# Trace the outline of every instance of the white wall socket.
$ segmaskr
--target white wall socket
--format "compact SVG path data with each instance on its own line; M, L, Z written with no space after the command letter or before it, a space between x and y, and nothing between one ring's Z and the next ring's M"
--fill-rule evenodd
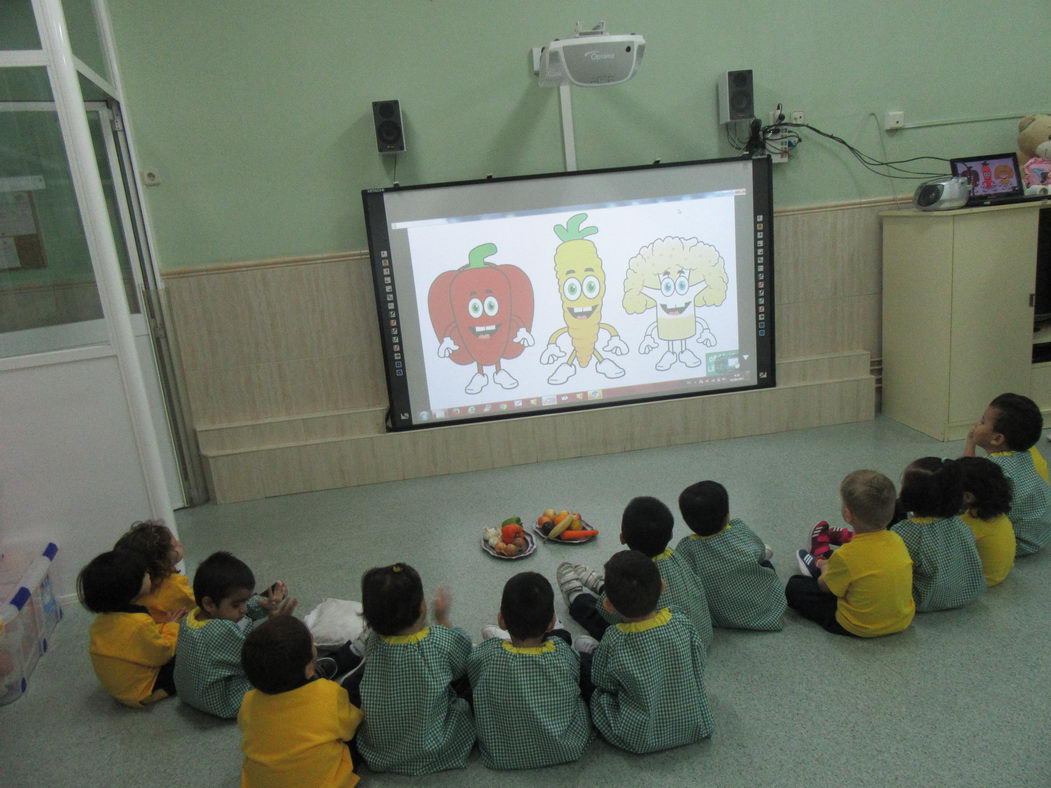
M805 112L801 110L796 110L791 112L790 119L792 123L803 124L806 122L805 117Z
M905 123L904 115L904 111L889 111L885 113L884 124L884 129L888 131L902 129Z

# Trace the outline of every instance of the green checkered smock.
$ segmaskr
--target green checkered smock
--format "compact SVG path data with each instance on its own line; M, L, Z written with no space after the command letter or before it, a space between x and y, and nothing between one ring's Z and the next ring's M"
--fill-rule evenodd
M707 654L713 639L713 629L704 585L690 567L669 548L653 558L667 587L659 598L658 607L677 607L689 617L695 628ZM604 593L596 600L596 608L609 623L620 623L623 619L619 614L607 612L603 603L606 595Z
M357 736L358 748L371 770L417 776L444 770L464 767L475 739L474 723L467 701L457 695L449 683L464 676L472 644L465 630L436 625L427 627L412 635L387 637L373 634L368 641L360 689L364 719Z
M1051 489L1037 471L1030 452L1012 452L993 452L988 458L1000 466L1005 476L1012 481L1013 491L1011 508L1008 514L1013 526L1017 540L1016 555L1022 556L1036 553L1051 540Z
M913 595L918 612L929 612L960 607L973 602L986 587L981 563L977 550L973 533L959 517L937 519L932 517L914 517L895 524L890 528L901 536L913 561Z
M697 742L712 735L713 721L703 681L703 653L698 635L690 620L679 611L664 608L652 619L643 622L618 624L608 628L594 654L591 678L596 688L590 703L594 725L609 743L633 753L648 753Z
M221 619L200 619L201 609L196 607L181 621L176 652L176 659L173 676L178 696L182 701L199 710L218 717L232 719L237 717L244 694L253 688L244 673L241 662L241 650L245 639L257 620L265 618L267 613L259 606L258 597L252 597L247 604L247 618L237 622Z
M551 636L541 647L519 648L497 637L486 640L473 651L468 660L468 674L471 682L479 748L483 765L495 769L515 769L538 768L577 760L588 746L592 736L588 708L580 693L580 672L579 657L565 641Z
M693 534L681 539L674 553L696 573L704 586L713 625L717 627L751 630L777 631L782 629L786 602L784 589L774 570L760 565L765 556L765 544L741 519L734 519L718 533L705 537Z

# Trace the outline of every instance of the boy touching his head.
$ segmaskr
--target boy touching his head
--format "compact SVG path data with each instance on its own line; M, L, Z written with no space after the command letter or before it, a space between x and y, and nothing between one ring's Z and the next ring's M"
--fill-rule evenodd
M1039 552L1051 539L1051 489L1048 485L1047 464L1034 446L1042 433L1043 419L1038 406L1029 398L1021 395L1005 393L992 400L979 420L968 433L963 456L976 456L976 447L980 447L988 453L989 459L998 464L1013 486L1013 497L1008 515L1015 531L1017 556L1025 556Z

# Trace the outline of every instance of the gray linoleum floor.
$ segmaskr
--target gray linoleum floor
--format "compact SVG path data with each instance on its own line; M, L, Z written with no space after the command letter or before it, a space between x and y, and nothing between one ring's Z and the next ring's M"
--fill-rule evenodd
M1022 561L1008 580L965 610L923 615L903 634L870 642L831 636L789 612L783 633L759 634L717 630L707 677L717 728L707 743L643 757L627 755L597 740L580 762L540 771L497 773L486 770L474 755L467 769L415 779L363 772L364 785L594 785L599 782L652 786L696 784L719 786L772 785L1051 785L1051 599L1051 556L1041 555ZM481 626L494 620L504 579L517 571L538 570L553 580L557 563L567 559L600 565L616 549L620 511L633 495L657 495L673 508L681 488L704 477L722 481L729 488L732 515L744 518L775 550L774 562L783 581L795 572L794 555L814 521L838 517L837 486L844 473L862 466L881 470L896 481L907 462L924 455L957 456L962 443L943 444L880 417L874 422L347 489L180 511L177 517L190 571L213 550L229 549L251 565L261 586L284 578L300 601L302 616L324 597L358 599L360 574L371 566L402 560L418 568L428 590L447 585L453 593L452 619L478 639ZM0 709L0 783L9 786L126 785L235 786L241 768L237 725L215 721L171 699L141 713L119 707L97 688L86 653L87 613L69 604L50 651L40 662L26 697ZM604 533L586 546L541 545L528 559L510 562L491 558L479 549L480 530L516 513L526 520L548 507L577 509ZM674 542L688 532L677 518ZM118 515L130 523L141 513Z

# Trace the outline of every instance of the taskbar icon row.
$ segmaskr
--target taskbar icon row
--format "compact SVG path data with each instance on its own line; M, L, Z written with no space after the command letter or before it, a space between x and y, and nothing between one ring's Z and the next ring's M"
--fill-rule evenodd
M566 406L588 401L599 400L604 396L603 390L590 390L586 391L563 393L480 404L465 405L429 410L421 410L416 413L416 423L444 420L458 420L499 415L511 412L532 410L555 406Z

